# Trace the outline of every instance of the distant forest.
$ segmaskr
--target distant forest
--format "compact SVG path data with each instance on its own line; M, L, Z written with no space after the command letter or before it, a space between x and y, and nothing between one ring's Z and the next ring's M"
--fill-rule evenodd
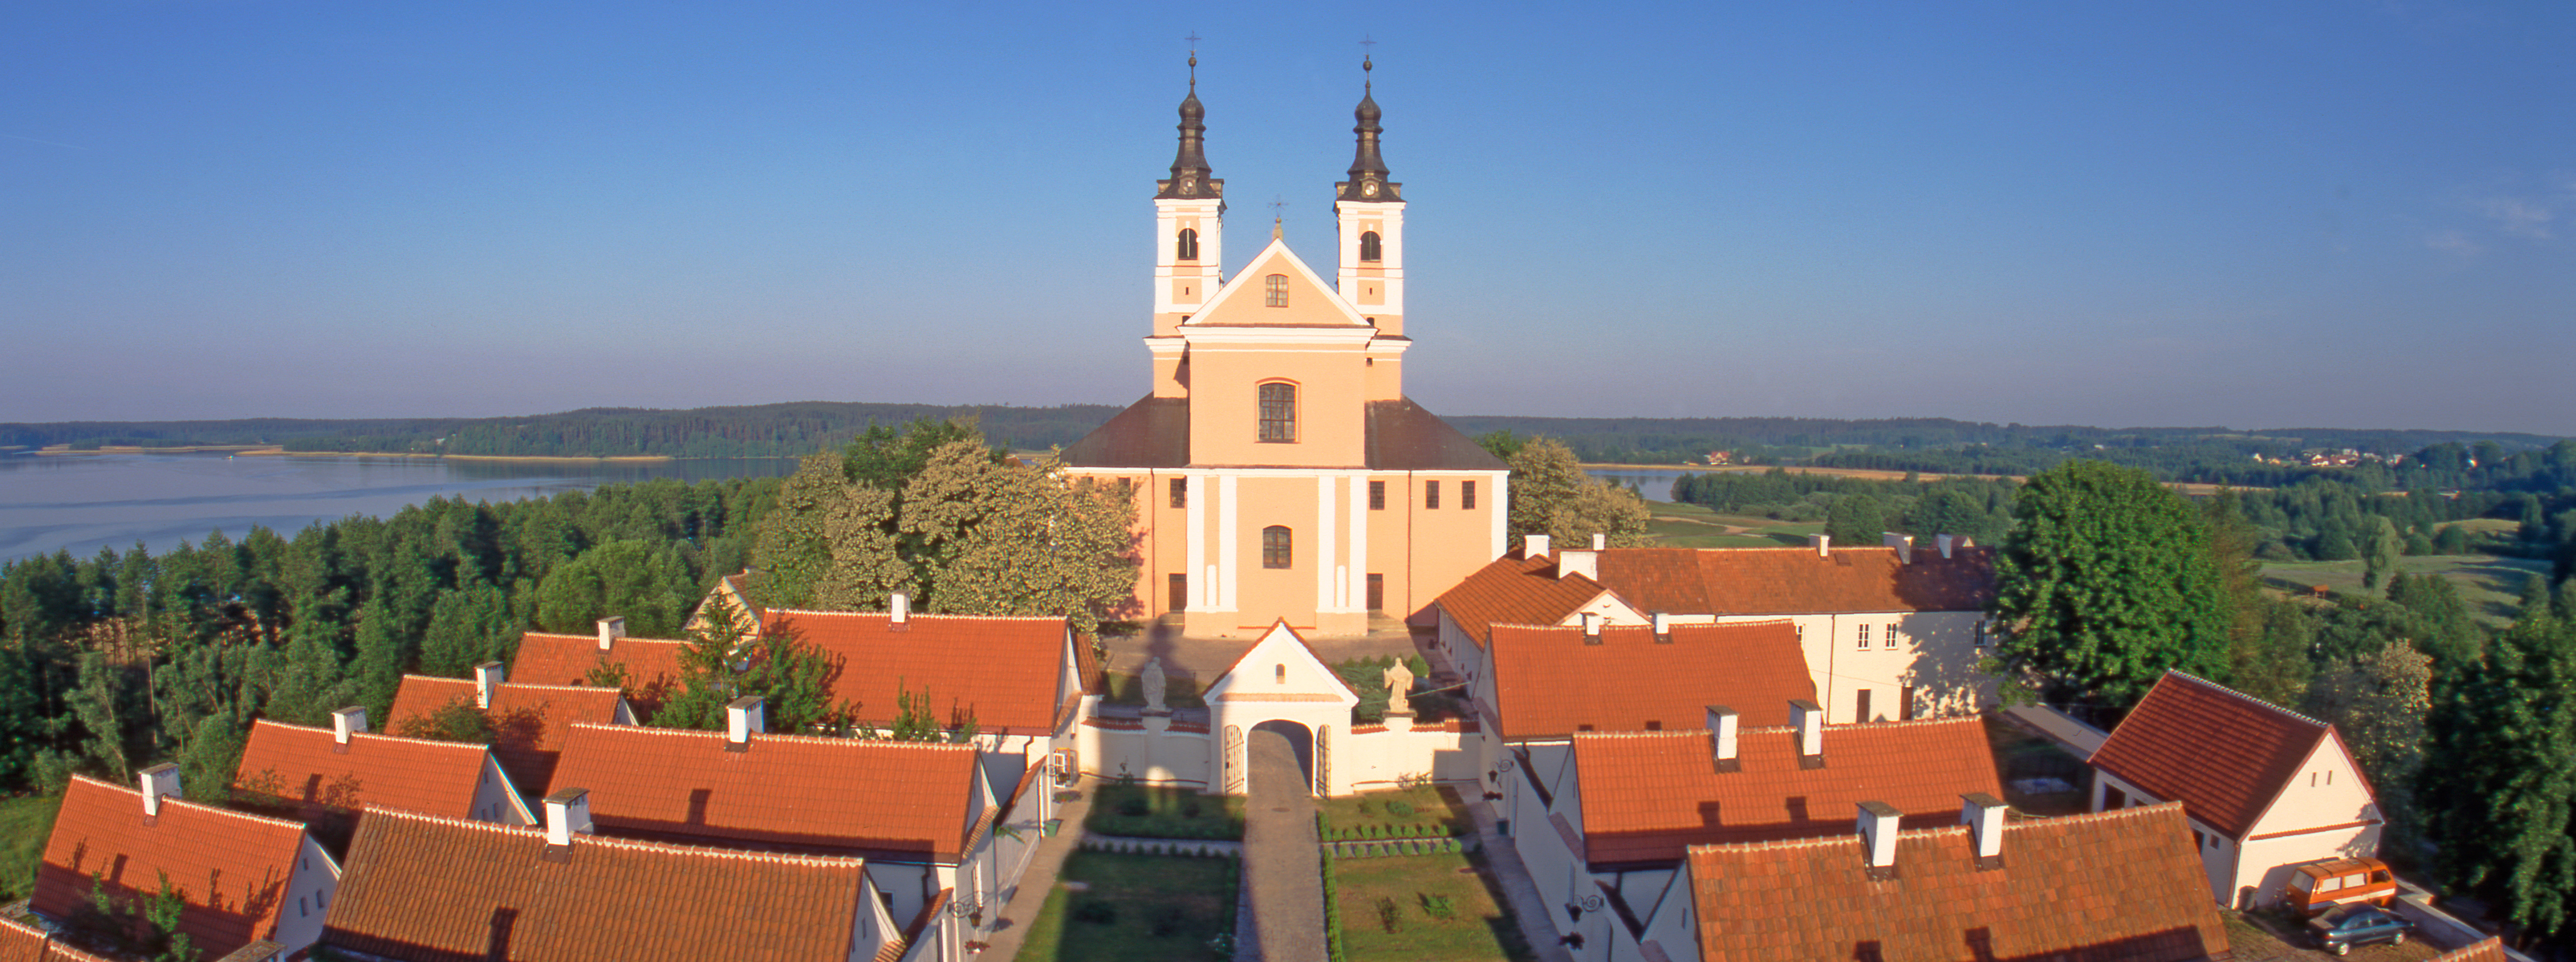
M1806 465L1935 473L2028 474L2076 456L2142 467L2167 480L2270 486L2373 469L2325 469L2264 463L2255 459L2302 460L2301 453L2318 450L2439 459L2429 473L2364 485L2375 488L2481 486L2465 473L2546 449L2561 438L2515 433L2299 428L2238 431L2213 427L2107 429L1918 419L1848 420L1801 418L1564 418L1470 415L1447 419L1472 436L1501 431L1558 438L1588 462L1681 463L1726 450L1735 464ZM298 451L578 457L653 456L688 458L800 456L844 444L871 425L973 416L993 442L1023 450L1070 444L1118 412L1109 404L1036 407L820 402L676 410L600 408L518 417L459 419L258 419L207 421L0 424L0 452L64 445L74 448L274 444Z

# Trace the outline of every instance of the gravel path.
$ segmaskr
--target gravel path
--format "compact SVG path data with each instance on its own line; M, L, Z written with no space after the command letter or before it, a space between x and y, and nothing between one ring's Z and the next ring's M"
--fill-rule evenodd
M1249 773L1244 869L1244 882L1261 958L1269 962L1322 962L1326 956L1320 852L1313 805L1296 752L1288 737L1273 731L1256 729L1246 739Z

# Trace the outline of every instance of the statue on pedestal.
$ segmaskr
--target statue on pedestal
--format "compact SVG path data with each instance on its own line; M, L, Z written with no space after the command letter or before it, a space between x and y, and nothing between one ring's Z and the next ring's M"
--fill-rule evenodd
M1146 712L1168 712L1165 704L1167 683L1165 671L1159 659L1149 657L1140 677L1140 682L1146 702Z
M1409 695L1415 676L1403 660L1399 660L1382 672L1382 680L1386 686L1388 694L1387 713L1392 714L1411 714Z

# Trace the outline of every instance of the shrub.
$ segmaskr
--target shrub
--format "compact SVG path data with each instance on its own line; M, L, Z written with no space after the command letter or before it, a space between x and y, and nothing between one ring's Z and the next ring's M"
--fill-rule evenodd
M1416 893L1423 910L1431 918L1444 919L1451 918L1455 913L1454 898L1444 895L1432 895L1424 893Z
M1086 900L1075 907L1071 915L1075 921L1104 926L1116 923L1117 913L1115 906L1105 902Z
M1401 817L1412 816L1415 812L1414 806L1408 802L1400 800L1389 800L1384 807L1391 816Z
M1120 801L1117 808L1118 813L1125 816L1138 817L1149 815L1151 811L1150 805L1144 798L1137 796L1130 796Z
M1376 907L1380 923L1386 933L1399 933L1402 929L1402 915L1396 902L1391 898L1378 898Z

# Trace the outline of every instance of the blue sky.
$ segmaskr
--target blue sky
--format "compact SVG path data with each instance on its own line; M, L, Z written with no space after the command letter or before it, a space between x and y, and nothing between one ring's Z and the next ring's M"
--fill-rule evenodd
M1374 38L1389 167L1407 189L1411 395L1452 414L1892 417L2125 425L2418 427L2576 434L2576 7L2559 3L1895 3L1510 6L1307 5L1185 4L425 4L19 0L0 14L0 324L9 348L0 420L492 415L611 405L670 407L809 399L1031 404L1128 402L1146 390L1153 181L1170 162L1189 33L1198 33L1211 165L1229 183L1232 268L1255 253L1279 197L1290 243L1329 272L1331 185L1348 166L1361 37Z

